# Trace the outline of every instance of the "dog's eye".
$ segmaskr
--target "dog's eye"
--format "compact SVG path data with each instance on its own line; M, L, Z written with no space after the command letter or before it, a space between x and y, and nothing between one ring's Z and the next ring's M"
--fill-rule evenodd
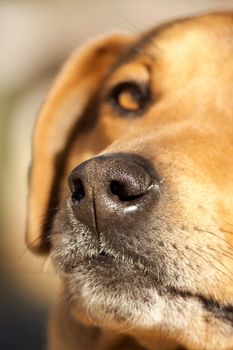
M133 82L123 82L114 87L110 94L110 100L114 108L118 110L118 112L125 114L131 114L129 115L135 114L143 110L147 103L149 99L149 91L148 87L144 85L140 85Z

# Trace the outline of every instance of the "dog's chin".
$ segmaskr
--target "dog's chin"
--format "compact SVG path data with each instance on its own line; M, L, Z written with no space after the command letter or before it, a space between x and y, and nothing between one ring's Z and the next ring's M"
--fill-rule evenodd
M230 323L233 321L226 318L232 313L232 310L223 310L220 306L203 299L200 296L194 295L190 292L177 289L171 285L158 282L151 272L127 259L121 258L102 251L100 254L81 257L76 266L63 276L65 278L67 294L70 298L72 308L78 319L83 312L91 323L100 326L124 331L137 330L156 331L171 338L180 336L180 340L184 337L188 338L189 331L195 329L196 338L197 345L202 335L202 330L205 326L208 318L208 328L216 329L219 334L223 331L230 336L232 329Z
M67 294L70 298L72 307L76 310L81 310L81 313L85 312L90 321L99 326L121 330L127 329L131 327L147 328L162 321L161 316L162 308L161 299L155 286L155 282L146 270L134 264L128 260L124 261L124 258L119 258L103 251L102 253L81 259L73 269L69 273L64 275ZM79 311L76 316L79 318Z
M82 260L73 270L72 273L66 276L66 284L72 296L72 300L76 304L81 302L82 306L86 308L89 317L95 322L104 326L122 327L122 325L126 325L130 326L143 319L142 314L147 313L146 309L149 310L152 305L158 305L158 295L152 278L146 271L123 259L119 259L103 251L101 254L92 256Z
M72 300L72 304L81 306L86 309L89 317L95 322L103 326L119 327L126 326L131 327L147 328L164 323L164 317L166 317L166 308L169 306L171 314L171 300L174 313L180 314L181 310L181 305L187 298L174 294L168 293L168 288L159 283L156 279L146 268L137 265L127 259L116 257L104 251L99 254L86 257L81 259L73 269L65 277L68 292Z

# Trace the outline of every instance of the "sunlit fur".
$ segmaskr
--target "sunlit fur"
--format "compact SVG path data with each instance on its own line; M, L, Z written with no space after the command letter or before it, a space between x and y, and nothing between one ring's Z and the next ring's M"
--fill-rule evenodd
M47 218L52 222L49 232L42 232L43 222L38 220L36 229L29 225L28 243L38 252L46 239L52 241L51 256L63 282L62 298L51 320L49 345L51 350L122 349L170 350L183 348L190 350L233 350L233 14L208 15L172 22L137 37L116 37L96 40L85 47L66 64L39 117L35 134L29 208L29 219L40 213L42 220L48 209L54 209L49 201L52 186L57 192L56 215ZM132 229L123 230L123 223L99 232L99 236L95 236L88 227L74 217L67 185L67 177L71 170L83 161L96 154L132 153L145 158L153 165L160 177L160 198L144 215L133 210L128 215ZM137 117L120 115L106 97L118 82L132 80L149 85L151 91L150 102L143 112ZM75 118L81 123L71 144L66 150L65 156L60 168L53 167L58 148L56 138L61 144L60 152L74 127ZM63 134L60 122L61 117L67 118L67 123ZM79 107L79 96L85 96L85 108ZM43 179L44 184L41 189L40 180L42 172L49 175ZM100 251L108 252L109 257L101 258ZM78 71L78 82L73 78L76 66ZM59 181L55 188L52 181L56 176ZM76 117L70 122L70 109ZM42 137L45 131L49 134L45 141ZM42 200L34 195L41 192ZM62 94L62 99L57 94L57 88Z

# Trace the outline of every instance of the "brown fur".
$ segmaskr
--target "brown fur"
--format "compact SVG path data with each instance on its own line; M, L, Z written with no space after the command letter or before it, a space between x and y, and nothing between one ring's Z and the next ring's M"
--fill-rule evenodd
M233 15L229 13L206 15L169 23L137 38L120 35L97 39L78 51L69 59L59 76L41 112L34 132L33 157L30 180L29 206L27 242L32 249L43 252L49 249L64 283L62 301L51 319L50 350L79 349L148 349L171 350L183 347L189 350L233 350ZM149 277L138 277L140 282L135 281L135 291L130 291L130 276L122 275L125 281L115 288L105 286L104 271L102 281L95 276L97 283L88 296L86 280L88 273L83 266L64 274L64 269L76 259L69 253L72 245L71 231L72 222L67 223L70 213L65 200L69 195L66 183L68 174L76 165L100 153L104 154L124 152L137 154L149 160L158 171L164 185L159 205L152 208L144 225L144 233L139 232L138 228L122 239L135 246L137 236L142 250L147 248L149 237L151 260L148 270L155 271L153 255L162 274L158 291L161 313L159 321L154 315L153 292L148 289ZM150 102L141 115L133 118L120 115L106 99L110 90L120 82L131 80L148 84L151 90ZM81 293L76 283L78 278L86 285L85 293ZM107 279L114 284L114 270ZM120 304L114 299L119 294ZM115 304L116 311L109 310ZM125 295L126 289L129 294L128 300Z

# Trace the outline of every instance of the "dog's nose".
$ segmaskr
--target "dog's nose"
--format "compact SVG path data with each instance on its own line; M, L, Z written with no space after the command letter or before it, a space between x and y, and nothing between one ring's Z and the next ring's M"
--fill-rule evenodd
M151 197L158 197L159 191L159 185L153 168L147 160L137 155L125 154L113 154L111 155L106 155L93 158L82 163L71 172L68 180L71 193L71 204L75 217L93 229L97 229L105 224L107 225L115 223L118 218L125 218L138 210L142 210L150 197L152 192L155 194Z

